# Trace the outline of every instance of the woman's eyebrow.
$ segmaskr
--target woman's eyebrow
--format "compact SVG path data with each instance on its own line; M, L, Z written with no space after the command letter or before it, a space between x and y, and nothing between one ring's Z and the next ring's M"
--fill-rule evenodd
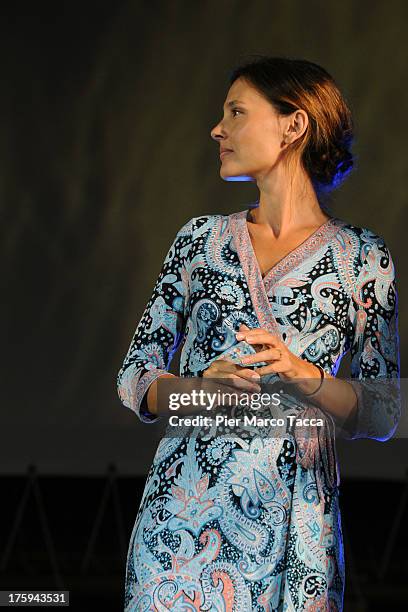
M225 106L224 104L224 109L225 107L226 106L230 107L237 103L239 104L243 104L243 101L237 100L231 100L233 101L229 101Z

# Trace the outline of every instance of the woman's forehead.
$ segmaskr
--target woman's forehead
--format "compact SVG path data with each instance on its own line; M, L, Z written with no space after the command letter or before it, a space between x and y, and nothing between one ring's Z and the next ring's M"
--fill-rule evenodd
M265 103L265 99L259 91L246 81L242 79L237 79L231 86L227 94L224 106L227 108L235 103L246 104L253 104Z

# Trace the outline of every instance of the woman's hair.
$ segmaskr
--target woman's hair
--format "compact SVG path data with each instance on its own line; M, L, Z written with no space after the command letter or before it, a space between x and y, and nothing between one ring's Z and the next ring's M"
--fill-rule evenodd
M279 114L288 115L300 108L307 113L309 120L306 132L288 148L289 157L299 156L305 170L310 178L319 199L337 188L352 170L355 160L350 150L353 138L353 123L350 109L331 75L317 64L304 60L256 55L254 60L250 60L234 68L230 74L230 85L241 76L260 92L272 105Z

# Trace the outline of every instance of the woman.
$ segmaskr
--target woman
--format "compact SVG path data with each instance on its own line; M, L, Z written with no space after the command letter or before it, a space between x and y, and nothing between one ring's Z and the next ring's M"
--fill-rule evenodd
M157 378L174 376L168 373L170 358L183 339L179 376L223 379L254 391L265 378L296 383L308 401L302 413L326 415L324 433L304 428L287 429L279 437L164 437L157 449L147 480L130 542L127 562L125 610L343 610L344 562L338 495L339 480L330 425L343 424L349 438L368 437L385 440L392 436L398 421L398 403L381 404L381 395L361 386L366 381L381 377L396 381L399 377L399 352L397 326L397 295L393 262L383 239L369 229L356 227L325 212L323 202L326 195L340 184L353 167L351 111L330 75L322 67L307 61L262 56L233 70L222 120L211 130L211 137L220 144L221 178L256 181L260 194L258 205L229 215L210 214L190 219L177 233L118 375L119 398L146 423L158 421ZM335 378L341 357L351 351L351 382ZM242 357L243 341L253 346L252 355Z

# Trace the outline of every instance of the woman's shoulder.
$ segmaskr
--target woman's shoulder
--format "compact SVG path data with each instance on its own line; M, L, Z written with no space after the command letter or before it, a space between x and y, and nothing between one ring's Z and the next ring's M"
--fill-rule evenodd
M342 219L341 228L340 227L343 238L347 237L347 241L351 248L358 254L362 261L366 260L369 253L376 254L380 257L386 257L387 259L391 259L391 253L386 240L383 235L371 227L366 225L362 226L356 225L351 222Z
M199 216L193 217L186 221L180 229L178 233L183 235L188 234L193 237L197 231L209 229L222 220L226 216L221 214L205 214Z

